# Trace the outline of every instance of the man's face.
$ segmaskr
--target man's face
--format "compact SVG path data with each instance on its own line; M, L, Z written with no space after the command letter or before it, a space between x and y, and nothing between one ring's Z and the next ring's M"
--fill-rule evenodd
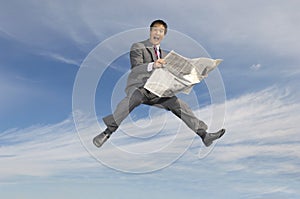
M150 41L153 45L157 45L160 44L160 43L164 37L165 33L165 27L161 24L153 24L155 25L151 28L150 33Z

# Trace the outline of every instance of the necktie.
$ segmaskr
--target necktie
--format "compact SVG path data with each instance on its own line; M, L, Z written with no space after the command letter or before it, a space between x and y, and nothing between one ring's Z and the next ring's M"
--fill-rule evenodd
M154 46L154 49L157 60L158 59L160 58L160 53L156 46Z

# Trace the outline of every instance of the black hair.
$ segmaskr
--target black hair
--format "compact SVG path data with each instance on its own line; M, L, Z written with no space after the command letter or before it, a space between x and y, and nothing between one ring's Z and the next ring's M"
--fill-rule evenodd
M150 26L150 31L152 28L152 26L153 28L155 24L160 24L164 26L165 30L164 34L166 35L168 26L166 22L160 19L156 19L158 20L153 21Z

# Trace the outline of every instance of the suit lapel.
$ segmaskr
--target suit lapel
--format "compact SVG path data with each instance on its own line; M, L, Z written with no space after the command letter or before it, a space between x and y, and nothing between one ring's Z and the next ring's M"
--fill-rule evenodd
M148 52L150 53L153 61L156 61L157 59L156 55L154 51L154 48L152 47L147 47Z
M155 54L153 45L150 41L149 39L145 41L145 45L146 49L150 55L152 59L152 61L156 61L157 59L156 54Z

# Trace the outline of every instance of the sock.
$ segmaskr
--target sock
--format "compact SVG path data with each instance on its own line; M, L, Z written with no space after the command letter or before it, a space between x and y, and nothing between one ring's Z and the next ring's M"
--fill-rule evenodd
M203 139L204 139L207 133L206 130L202 129L198 129L196 133Z
M112 133L107 127L104 132L104 134L109 135L109 137Z

